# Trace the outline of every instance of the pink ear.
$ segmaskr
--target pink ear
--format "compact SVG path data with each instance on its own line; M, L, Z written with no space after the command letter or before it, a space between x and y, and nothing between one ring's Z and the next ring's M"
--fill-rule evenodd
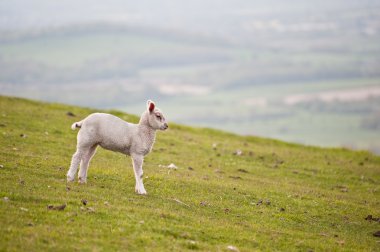
M152 102L150 102L149 105L149 111L152 112L154 110L155 106L156 105Z

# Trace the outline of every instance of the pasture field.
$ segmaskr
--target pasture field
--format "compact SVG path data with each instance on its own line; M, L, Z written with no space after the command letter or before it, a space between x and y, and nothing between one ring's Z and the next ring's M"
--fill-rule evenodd
M90 164L88 184L66 183L65 177L76 143L76 133L69 129L72 123L80 120L96 110L52 103L43 103L24 99L0 96L0 251L230 251L234 249L241 251L380 251L380 238L372 235L380 229L380 222L372 219L380 217L380 158L368 152L361 152L345 149L321 148L306 146L257 137L246 137L206 128L197 128L172 124L167 132L158 132L153 152L146 157L144 168L144 181L148 196L139 196L134 193L134 177L130 158L123 155L99 149ZM107 111L131 122L138 122L138 117L113 110ZM174 170L166 167L173 162L178 168Z

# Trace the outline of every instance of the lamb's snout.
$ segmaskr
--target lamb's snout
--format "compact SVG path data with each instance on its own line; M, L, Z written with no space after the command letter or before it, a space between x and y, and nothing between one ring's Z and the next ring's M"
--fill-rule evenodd
M167 123L164 123L163 128L162 126L162 130L165 130L169 128L167 127L169 127Z

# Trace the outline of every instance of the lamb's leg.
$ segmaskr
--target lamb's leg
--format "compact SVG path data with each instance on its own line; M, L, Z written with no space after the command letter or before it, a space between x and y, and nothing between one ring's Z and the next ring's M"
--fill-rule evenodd
M83 151L80 149L78 147L72 158L70 167L67 173L67 181L70 182L74 181L75 177L75 175L77 171L83 155Z
M98 145L94 145L83 155L82 160L80 164L80 169L78 175L78 182L82 184L86 183L87 181L87 173L90 160L91 160L95 153L97 146Z
M138 194L147 194L143 184L143 172L142 168L143 162L143 156L137 155L132 155L133 165L135 176L136 181L135 192Z

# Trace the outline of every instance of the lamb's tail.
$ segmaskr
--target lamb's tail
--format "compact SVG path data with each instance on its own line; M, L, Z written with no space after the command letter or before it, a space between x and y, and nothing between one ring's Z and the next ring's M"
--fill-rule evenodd
M78 121L80 122L76 122L72 124L71 129L74 130L77 128L81 128L82 126L83 121Z

